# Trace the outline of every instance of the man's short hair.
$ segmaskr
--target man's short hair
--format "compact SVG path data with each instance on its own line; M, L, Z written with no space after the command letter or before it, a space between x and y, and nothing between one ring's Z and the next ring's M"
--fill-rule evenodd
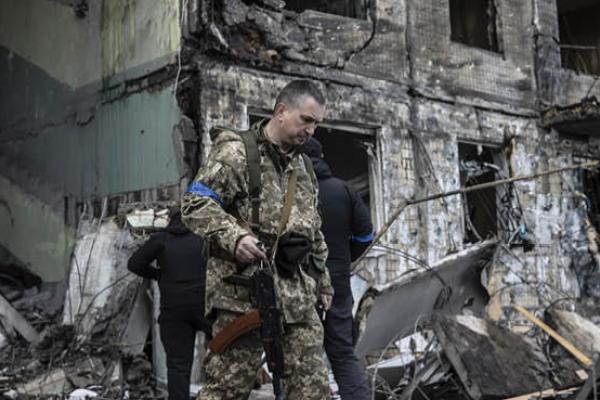
M280 103L286 104L291 107L299 107L302 101L307 97L311 97L318 103L323 106L326 104L325 97L317 85L313 82L309 80L294 80L284 87L276 98L275 106Z

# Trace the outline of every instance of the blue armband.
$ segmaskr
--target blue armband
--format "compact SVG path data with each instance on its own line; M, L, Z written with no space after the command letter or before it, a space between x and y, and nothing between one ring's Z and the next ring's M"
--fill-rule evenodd
M371 233L361 236L352 236L352 240L362 243L367 243L371 242L374 238L374 234L372 231Z
M224 204L219 195L212 190L211 188L200 182L194 182L188 186L186 193L190 193L198 196L211 198L219 203L223 208Z

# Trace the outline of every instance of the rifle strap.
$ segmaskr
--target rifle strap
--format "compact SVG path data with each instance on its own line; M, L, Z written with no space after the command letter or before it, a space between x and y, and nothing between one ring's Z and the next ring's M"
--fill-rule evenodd
M260 171L260 156L258 148L256 133L252 130L237 132L243 140L245 146L247 161L247 166L249 179L248 186L249 196L251 207L250 226L250 230L257 234L259 233L260 223L259 219L260 207L261 172ZM297 182L297 171L294 169L290 175L286 192L285 202L283 208L277 234L276 245L288 222L296 190ZM301 155L307 170L313 181L313 185L317 185L314 179L314 170L312 162L308 156L302 153Z
M282 211L281 216L279 223L277 235L277 240L281 237L289 219L294 198L296 190L297 182L297 170L293 169L288 180L288 184L287 186L285 200Z
M249 198L251 207L250 230L258 234L260 226L259 218L260 206L260 190L261 184L260 161L260 156L258 148L256 134L251 130L241 132L237 132L243 140L245 146L249 179L248 186Z

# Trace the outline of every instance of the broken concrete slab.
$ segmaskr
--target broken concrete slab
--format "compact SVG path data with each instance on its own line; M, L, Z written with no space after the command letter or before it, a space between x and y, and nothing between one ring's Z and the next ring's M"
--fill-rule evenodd
M69 394L68 400L88 400L92 398L98 397L98 393L91 390L85 389L81 389L81 388L75 390Z
M166 386L167 380L166 353L160 337L160 327L158 321L160 313L160 292L158 284L156 281L152 281L151 284L153 298L152 341L152 349L153 371L158 383Z
M547 315L549 324L562 336L566 339L589 358L593 358L595 354L600 353L600 328L592 322L586 319L577 313L555 309L550 309Z
M547 385L548 380L547 371L549 367L545 359L526 338L492 324L482 319L470 316L445 316L441 314L436 314L433 325L435 333L442 347L444 353L451 363L470 396L475 400L483 398L504 398L534 392Z
M137 290L135 301L132 309L130 313L127 325L121 341L123 345L123 353L132 355L141 354L144 349L152 323L152 302L148 295L149 283L147 280L143 280Z
M6 398L11 400L15 400L18 399L19 394L18 393L16 390L12 389L9 390L2 393L2 395Z
M9 344L9 341L7 337L1 332L0 333L0 349L1 349L8 344Z
M596 382L600 373L600 357L596 356L594 360L593 365L591 372L589 376L584 384L578 392L575 400L586 400L594 388L597 382Z
M20 393L30 395L61 395L68 391L70 387L67 377L64 370L59 368L60 369L55 369L46 374L44 374L33 379L24 384L17 387L17 391Z
M549 109L542 112L542 126L549 128L550 127L554 128L562 133L580 135L597 136L600 131L600 104L597 99L592 97L584 99L581 102L562 107L558 106Z
M360 338L356 348L356 353L360 357L385 348L395 337L402 338L414 331L415 322L420 319L426 319L436 311L457 315L467 309L477 315L482 315L488 298L487 294L481 283L480 274L482 265L494 251L496 241L487 241L449 256L432 265L432 269L411 278L401 280L380 288L380 294L375 298L373 306L367 317L366 328Z
M105 371L104 363L101 358L95 357L89 357L79 362L75 365L71 367L65 368L65 372L69 380L75 388L84 388L101 381Z
M39 339L39 334L19 312L15 310L9 302L0 294L0 324L2 324L7 332L17 332L31 343L36 343Z
M129 225L134 229L160 229L165 228L168 224L168 209L158 210L151 209L139 210L136 209L129 213L126 218Z
M118 313L121 308L122 294L134 283L140 280L126 269L127 260L134 250L134 241L128 230L121 229L114 220L110 219L104 222L96 220L88 221L81 221L78 232L79 236L72 259L67 292L63 314L63 324L76 326L77 337L80 342L89 338L98 322L106 321L113 315Z

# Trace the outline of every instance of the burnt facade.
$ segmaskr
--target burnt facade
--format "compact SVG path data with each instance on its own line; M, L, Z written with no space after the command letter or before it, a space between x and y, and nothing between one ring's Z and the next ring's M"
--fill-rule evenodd
M551 0L532 1L490 0L475 8L465 1L371 1L301 2L231 0L222 2L190 1L185 32L186 63L197 66L197 125L205 155L210 146L207 132L214 124L246 128L254 117L269 114L276 92L288 81L303 76L320 81L328 99L327 121L317 134L325 143L324 152L336 153L344 142L363 166L357 170L339 163L333 171L352 182L369 201L376 225L380 228L404 198L417 198L483 182L536 173L600 157L599 141L595 135L583 131L576 141L539 122L543 111L568 105L598 94L590 47L598 37L594 31L581 29L564 38L565 4ZM483 275L491 298L487 313L496 319L510 316L510 303L536 308L560 300L590 295L598 268L590 252L585 220L591 212L580 193L590 193L590 179L580 179L581 172L568 172L475 193L436 200L406 209L381 242L371 253L361 274L372 283L385 284L417 268L414 258L429 264L470 244L496 235L501 243ZM577 68L565 51L584 51L587 69Z

